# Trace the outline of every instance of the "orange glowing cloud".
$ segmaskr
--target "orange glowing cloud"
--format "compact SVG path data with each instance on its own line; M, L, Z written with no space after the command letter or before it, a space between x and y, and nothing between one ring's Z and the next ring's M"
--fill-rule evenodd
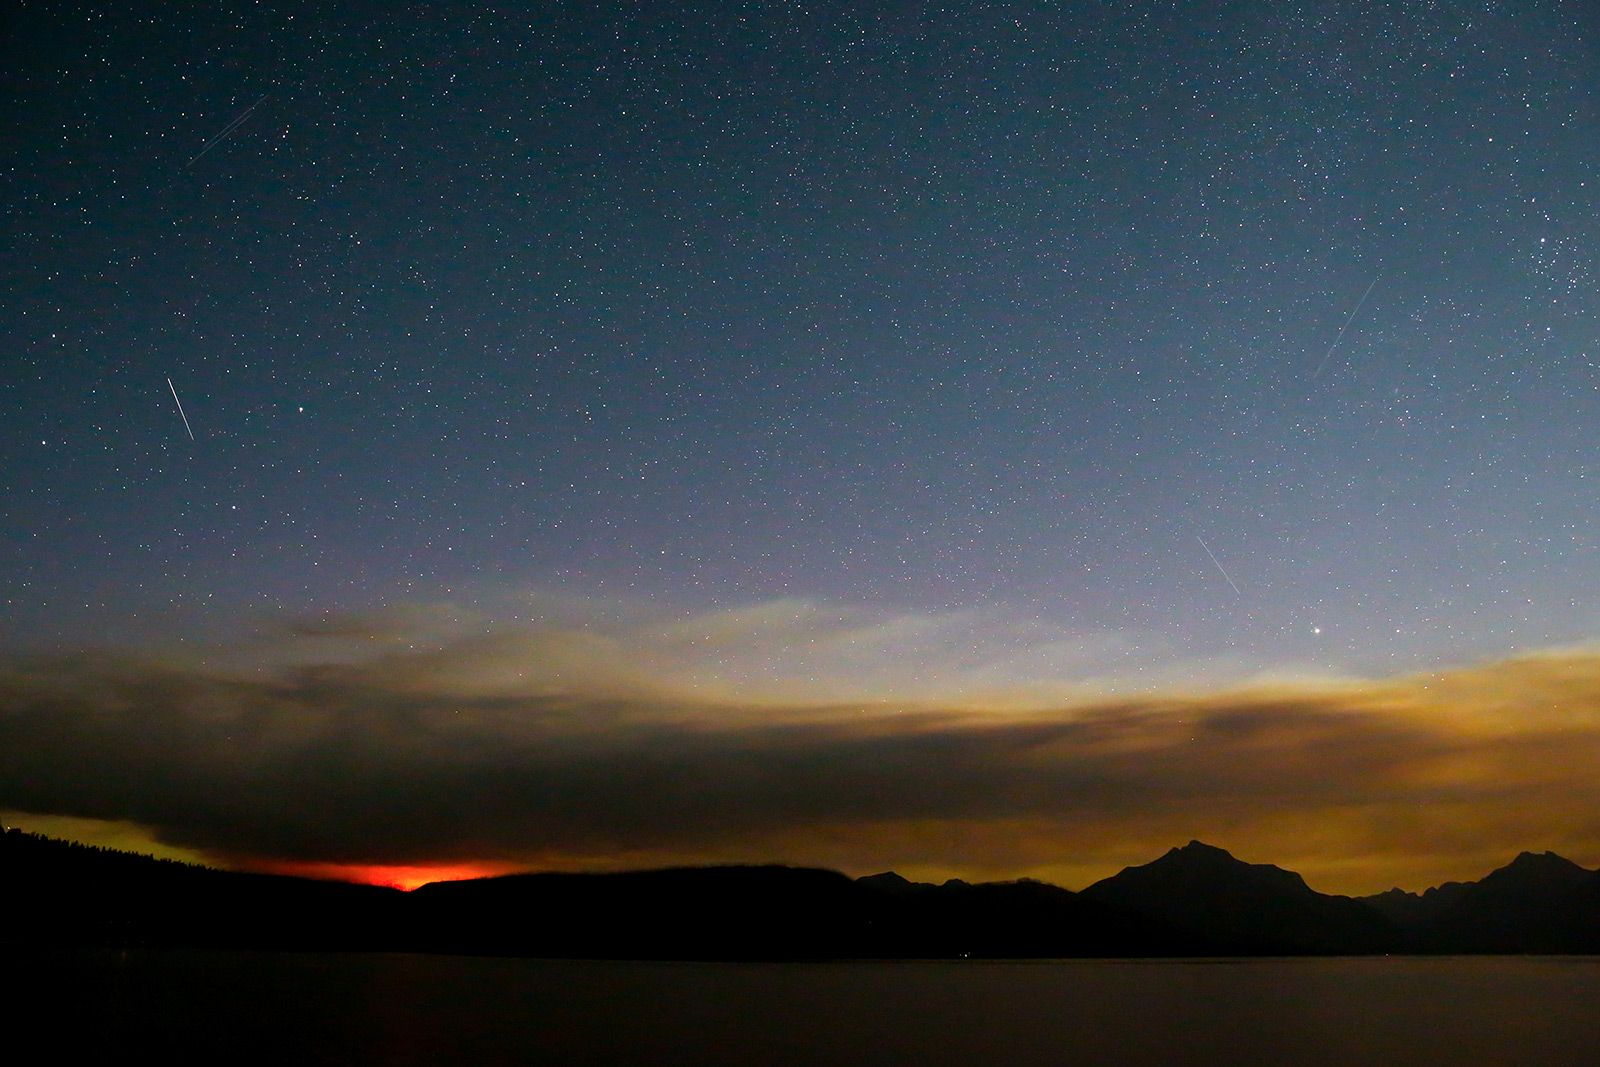
M1034 658L967 656L941 620L834 624L787 602L676 625L599 634L540 629L439 640L414 652L379 634L365 657L346 651L247 671L126 657L79 655L0 668L0 809L113 822L226 866L410 888L430 882L539 869L595 870L715 862L791 862L866 873L892 868L927 879L1033 876L1075 888L1194 837L1296 868L1321 890L1367 892L1478 876L1524 850L1553 850L1591 867L1600 857L1600 649L1572 648L1440 672L1364 680L1258 675L1228 687L1194 680L1130 694L1047 680L1114 651L1049 640ZM889 700L903 665L947 660L952 665Z

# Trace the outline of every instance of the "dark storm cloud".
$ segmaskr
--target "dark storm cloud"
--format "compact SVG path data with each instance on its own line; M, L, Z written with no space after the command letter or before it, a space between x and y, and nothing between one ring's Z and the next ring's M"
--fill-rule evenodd
M684 860L745 856L839 863L997 865L1028 869L1123 841L1225 828L1238 839L1309 835L1382 856L1398 871L1417 850L1544 844L1556 832L1569 852L1600 847L1600 812L1592 785L1600 766L1600 656L1574 653L1425 678L1371 684L1247 690L1183 698L1153 696L1032 711L988 710L965 705L740 707L657 696L471 694L421 682L399 662L290 668L263 680L125 659L77 657L12 666L0 682L0 808L130 822L150 827L162 840L242 862L419 863L447 858L604 866L642 857Z

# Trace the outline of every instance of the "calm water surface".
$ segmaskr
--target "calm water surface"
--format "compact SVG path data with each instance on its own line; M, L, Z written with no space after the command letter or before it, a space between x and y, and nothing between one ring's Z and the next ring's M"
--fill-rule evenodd
M1294 959L1290 960L767 964L744 965L541 961L398 955L137 951L5 954L8 1018L56 1034L66 1052L97 1053L109 1062L139 1048L165 1050L168 1061L396 1064L889 1064L1342 1065L1592 1065L1600 1063L1600 958Z

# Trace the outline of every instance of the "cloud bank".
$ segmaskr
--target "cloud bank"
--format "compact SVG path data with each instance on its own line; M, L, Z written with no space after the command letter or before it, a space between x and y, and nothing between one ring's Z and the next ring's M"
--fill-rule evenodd
M300 624L258 649L187 663L89 654L11 664L0 677L0 809L135 824L168 846L251 867L460 866L605 869L661 863L774 860L933 877L1041 877L1076 887L1194 837L1301 870L1321 890L1362 892L1479 876L1524 848L1552 849L1593 866L1600 858L1600 654L1580 648L1430 675L1371 681L1282 681L1117 694L1082 678L1045 684L1061 662L1090 663L1109 646L1051 636L973 649L947 617L863 622L788 602L667 624L473 629L391 616ZM895 674L909 647L933 647L944 670Z

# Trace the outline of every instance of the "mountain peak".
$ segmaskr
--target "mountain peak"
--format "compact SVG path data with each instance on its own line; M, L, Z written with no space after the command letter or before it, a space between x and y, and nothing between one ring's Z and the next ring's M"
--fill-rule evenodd
M1523 869L1558 870L1566 872L1577 871L1591 873L1577 864L1549 850L1542 853L1522 851L1505 869Z
M1475 883L1450 883L1429 891L1400 920L1412 924L1417 943L1425 949L1476 952L1591 952L1598 933L1583 895L1595 874L1552 852L1525 852Z
M1194 839L1184 846L1170 848L1165 854L1140 868L1127 869L1174 873L1183 872L1206 877L1229 876L1241 876L1253 871L1291 874L1269 865L1250 864L1240 860L1227 850Z
M1298 874L1270 865L1250 864L1240 860L1224 849L1195 840L1180 848L1176 846L1153 862L1129 868L1086 889L1087 894L1132 901L1231 894L1242 890L1253 893L1304 895L1312 893Z
M1324 896L1310 889L1299 874L1270 864L1252 864L1238 859L1224 849L1193 840L1146 865L1128 868L1085 889L1081 895L1173 924L1215 943L1264 950L1270 946L1296 945L1296 951L1387 952L1399 935L1377 911L1348 899Z
M913 882L893 871L888 871L882 873L860 877L856 880L858 884L883 892L892 893L902 893L925 887L918 883Z
M1553 852L1536 853L1524 851L1508 864L1487 875L1479 884L1489 890L1519 887L1523 890L1566 890L1589 878L1593 872Z

